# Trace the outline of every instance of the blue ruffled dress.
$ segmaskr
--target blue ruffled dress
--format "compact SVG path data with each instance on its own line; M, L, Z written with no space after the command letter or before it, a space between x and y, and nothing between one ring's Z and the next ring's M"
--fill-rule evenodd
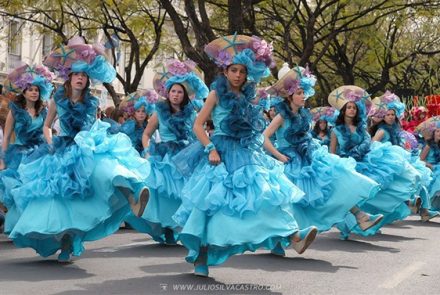
M317 140L318 140L319 144L327 146L327 149L330 145L330 132L327 133L324 137L325 138L320 137L319 134L318 134L313 131L311 133L313 138Z
M199 142L191 145L173 158L177 166L184 174L190 176L182 191L182 204L174 216L177 223L183 227L179 239L189 251L186 261L193 263L197 259L201 247L207 247L207 265L218 265L227 260L230 256L248 251L254 251L260 248L273 249L278 243L285 248L290 244L290 236L299 230L292 208L292 203L300 201L304 193L288 180L284 174L282 164L264 153L261 147L263 142L262 132L265 126L260 109L250 103L255 93L255 84L248 84L239 97L228 89L226 77L219 77L213 86L217 94L218 101L211 114L215 128L214 135L210 138L221 158L221 163L215 166L210 164L202 146Z
M148 205L141 219L135 218L129 218L127 221L138 231L147 233L153 237L153 239L161 243L166 242L166 230L171 230L174 237L173 241L177 241L180 228L178 224L172 219L172 217L181 204L181 192L185 182L185 178L175 166L171 159L175 155L195 140L192 131L192 127L196 116L196 112L192 103L187 104L182 111L176 113L172 113L167 102L161 102L156 104L156 112L158 120L158 126L161 142L157 143L151 140L149 150L150 156L148 159L151 164L151 173L147 179L147 183L150 193L150 197Z
M338 142L338 154L342 157L352 157L357 161L356 170L360 173L371 178L380 184L381 190L377 193L376 197L366 201L360 208L364 211L373 214L383 214L384 217L381 222L365 231L362 231L356 223L355 217L351 214L347 215L345 222L338 225L342 235L346 237L351 232L365 236L374 235L383 225L406 218L411 212L405 202L411 199L417 191L420 179L419 175L411 165L407 162L407 152L398 146L391 145L391 143L371 142L371 138L363 124L359 124L355 132L351 132L349 128L345 125L339 125L333 128L332 132L336 135Z
M433 176L432 181L429 186L429 195L432 209L436 210L440 210L440 147L437 145L431 143L429 152L425 161L433 165L433 170L432 168Z
M379 184L367 177L356 172L356 161L351 158L344 158L328 153L328 146L321 146L318 141L313 139L310 131L312 118L309 110L305 108L300 108L297 114L293 113L285 102L277 104L277 110L284 120L283 124L276 132L279 151L290 158L289 162L284 165L284 174L306 194L293 208L296 219L301 228L312 226L317 226L319 231L327 231L337 224L344 221L351 208L362 205L367 200L373 199L379 189Z
M32 247L39 254L44 257L54 254L61 246L61 240L65 234L70 236L72 243L72 254L78 256L84 251L83 242L101 239L117 231L121 223L131 210L124 191L133 191L136 199L145 185L144 179L149 175L149 164L140 158L138 152L134 150L128 137L124 134L107 135L108 124L96 119L98 100L87 92L83 102L74 104L64 96L64 88L60 86L54 97L60 122L61 136L53 138L53 145L43 145L22 163L18 169L22 185L12 190L14 201L21 215L9 236L18 247Z
M4 158L6 169L0 172L0 200L8 209L8 213L5 220L4 233L9 234L14 226L19 216L19 212L18 212L10 191L21 184L17 170L17 169L21 162L25 159L40 145L44 142L43 135L43 127L47 112L46 108L42 109L37 117L31 117L29 113L15 103L10 103L9 108L16 124L13 126L16 138L14 143L9 145L5 153Z
M121 132L127 135L130 139L134 148L141 154L143 152L142 137L144 130L145 129L147 125L147 121L144 121L144 122L141 127L135 120L131 119L123 123L120 128L120 132Z
M417 172L419 175L419 181L417 185L416 192L413 197L421 196L420 197L422 201L421 208L426 209L430 209L429 190L429 186L432 180L432 173L430 169L426 167L425 163L421 161L418 154L412 154L404 149L406 155L407 155L406 159L413 169L412 168L412 173L416 174ZM381 140L382 143L390 142L392 144L397 146L401 144L399 133L399 128L395 125L391 126L381 123L379 126L378 130L382 130L384 134Z

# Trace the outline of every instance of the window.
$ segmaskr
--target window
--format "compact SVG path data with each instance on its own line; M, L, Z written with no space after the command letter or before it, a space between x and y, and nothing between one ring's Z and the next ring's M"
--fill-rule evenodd
M20 32L21 28L20 23L16 21L12 21L9 23L9 27L8 50L8 69L13 69L20 65L21 59L21 41L22 41Z
M49 54L52 50L54 45L53 37L48 33L45 33L43 36L43 45L42 52L43 58Z

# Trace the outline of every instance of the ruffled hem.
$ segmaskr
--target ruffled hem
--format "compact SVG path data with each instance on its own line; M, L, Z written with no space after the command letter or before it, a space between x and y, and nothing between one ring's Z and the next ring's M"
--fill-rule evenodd
M166 154L163 158L156 156L150 156L149 161L151 165L151 171L149 176L147 180L146 179L147 186L151 189L157 190L157 193L162 197L164 197L176 199L180 199L180 195L185 182L184 178L181 173L177 170L170 158L169 154Z
M182 205L173 217L177 223L183 226L193 208L203 211L208 215L212 215L219 211L227 215L236 215L241 216L247 212L256 212L261 208L263 203L270 206L277 206L300 202L304 193L288 180L284 172L284 166L279 162L261 152L243 148L238 141L227 137L221 136L213 139L222 159L222 163L216 166L209 164L206 154L202 158L189 179L185 184L182 191Z
M342 158L328 153L327 147L316 146L311 157L311 163L300 155L292 148L280 149L280 152L288 156L291 160L285 165L284 172L290 180L300 188L306 194L298 204L307 207L317 207L325 203L332 195L334 190L333 188L339 185L336 183L343 181L347 173L356 173L356 161L351 158Z
M254 252L258 249L263 248L270 250L275 248L279 242L284 249L291 244L290 236L299 230L298 226L288 206L283 209L280 207L265 207L257 213L246 214L242 217L225 215L220 211L214 216L210 217L200 210L196 209L192 212L190 218L180 234L180 239L182 243L189 251L186 261L192 263L198 258L200 247L208 247L207 265L217 265L226 261L230 256L248 251Z
M370 150L364 157L362 161L357 162L356 171L369 177L380 183L383 190L388 188L395 178L403 174L405 170L405 162L407 162L407 152L398 146L394 146L389 143L372 142Z
M56 252L60 247L61 238L67 233L71 236L73 243L73 255L79 255L83 251L82 242L103 238L118 230L120 224L130 212L130 206L126 198L133 193L136 200L142 189L146 188L145 180L148 176L150 167L149 162L141 158L131 145L129 138L123 134L119 134L108 136L106 130L110 125L97 120L91 130L78 133L74 140L76 144L72 143L63 149L56 149L54 154L47 154L25 165L27 176L35 175L40 169L45 171L46 179L39 179L29 180L30 185L26 184L14 191L14 199L21 207L21 215L10 236L19 247L33 247L41 256L47 256ZM86 167L88 173L80 176L87 181L87 185L75 183L77 190L63 187L64 178L72 177L78 170L70 170L72 162L81 160L85 157L90 161ZM60 166L55 166L54 159L62 161ZM72 192L76 192L69 197L65 195ZM44 195L44 190L48 191L48 195ZM74 153L73 156L67 153Z

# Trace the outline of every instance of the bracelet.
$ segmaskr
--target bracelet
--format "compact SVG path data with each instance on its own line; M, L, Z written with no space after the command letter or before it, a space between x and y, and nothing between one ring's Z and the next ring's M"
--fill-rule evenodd
M215 145L211 142L205 146L204 151L205 153L209 154L211 151L216 149Z

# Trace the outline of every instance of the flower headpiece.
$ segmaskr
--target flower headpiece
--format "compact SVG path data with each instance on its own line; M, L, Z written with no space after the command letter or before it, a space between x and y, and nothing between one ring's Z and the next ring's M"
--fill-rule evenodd
M324 120L328 122L329 124L334 125L339 114L339 113L340 112L333 107L325 106L323 107L317 107L310 110L312 117L312 119L315 123L320 120Z
M372 102L369 94L363 89L357 86L351 85L346 85L338 88L332 91L329 95L328 100L329 104L338 110L340 110L346 103L350 102L354 102L357 106L359 110L360 117L365 123L367 115L370 111L372 106Z
M259 104L265 111L269 111L271 107L275 107L274 106L282 101L282 97L272 96L267 92L267 88L261 88L257 90L256 98L258 102L258 106Z
M220 67L225 68L232 64L239 64L244 65L247 69L247 76L249 80L257 83L261 81L261 79L270 75L269 67L273 67L274 63L272 57L272 52L273 48L271 43L268 43L264 40L258 37L254 36L251 37L243 35L238 35L235 33L234 35L226 36L215 39L205 46L204 52Z
M431 132L432 132L438 128L440 128L440 116L434 116L421 123L415 128L414 132L420 134L424 134L426 131Z
M388 110L394 110L396 114L397 118L401 118L403 116L405 109L405 105L400 101L399 97L390 91L386 91L382 96L374 98L372 101L374 106L369 110L368 116L371 116L379 118L384 118Z
M161 64L156 67L156 73L153 79L153 86L158 94L166 98L168 97L168 92L172 85L176 83L182 84L186 89L190 98L199 99L203 99L207 97L210 91L203 81L201 72L197 69L196 64L191 60L181 61L177 59L168 59L165 63Z
M403 130L399 133L400 140L401 138L402 147L411 152L418 152L418 142L415 136L411 133L407 131Z
M418 118L422 113L427 114L429 113L429 111L426 107L422 106L413 106L410 112L412 117L416 117Z
M63 45L49 54L45 59L43 63L51 69L57 72L58 76L66 80L67 80L70 73L84 72L88 75L90 79L106 83L111 83L116 77L116 72L113 66L106 60L103 46L98 44L92 45L86 44L82 37L77 36L70 39L67 45Z
M51 94L53 90L53 86L51 82L55 76L49 71L49 69L42 65L30 66L26 64L13 70L8 76L4 83L6 92L10 92L16 95L18 95L31 86L37 86L39 89L41 98L45 100L49 99Z
M308 67L304 68L297 66L290 70L280 79L271 87L269 88L268 92L276 96L288 97L294 93L299 89L303 89L304 95L306 99L314 95L315 93L314 87L316 82L316 77L309 71Z
M133 115L135 111L143 107L144 107L146 113L150 115L155 111L155 105L159 98L158 94L154 90L148 89L146 90L139 90L135 92L128 95L121 103L121 109L131 115Z

